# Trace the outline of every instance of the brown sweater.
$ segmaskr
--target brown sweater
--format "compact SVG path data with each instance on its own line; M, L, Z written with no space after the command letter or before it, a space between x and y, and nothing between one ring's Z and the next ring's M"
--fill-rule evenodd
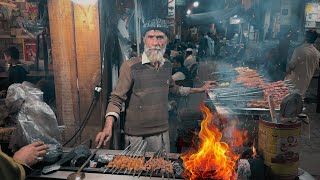
M149 64L142 64L140 57L134 59L128 60L123 63L120 69L120 74L116 88L111 94L107 110L107 112L115 112L119 114L123 103L125 102L126 107L125 126L125 133L134 136L148 136L164 132L168 130L168 95L169 91L175 94L179 94L179 86L175 85L171 77L172 65L168 60L164 64L158 71Z

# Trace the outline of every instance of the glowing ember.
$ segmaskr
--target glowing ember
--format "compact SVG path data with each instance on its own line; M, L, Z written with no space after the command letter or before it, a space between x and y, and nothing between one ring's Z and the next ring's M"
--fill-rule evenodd
M196 179L224 179L228 180L231 179L235 179L235 172L236 162L240 156L233 152L231 147L225 142L220 142L222 138L222 134L219 130L215 123L218 121L213 120L213 116L210 111L206 106L202 105L201 104L200 108L206 115L204 119L201 124L201 130L199 134L200 143L197 151L191 151L186 154L182 156L184 163L184 167L185 169L184 174L187 179L195 180ZM243 141L243 134L238 134L237 135L238 131L232 131L234 136L235 137L242 137L240 138L234 138L232 145L234 146L238 145L238 146L242 145Z

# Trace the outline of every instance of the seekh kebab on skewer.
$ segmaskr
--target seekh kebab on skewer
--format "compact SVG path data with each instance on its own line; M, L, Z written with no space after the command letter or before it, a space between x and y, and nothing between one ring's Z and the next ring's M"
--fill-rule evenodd
M290 81L279 81L271 83L264 79L262 77L256 70L251 69L247 67L239 67L234 70L239 74L233 78L235 83L237 84L231 83L229 87L216 88L213 92L215 93L215 99L218 101L222 101L226 100L231 101L234 99L235 103L237 99L236 97L242 97L243 102L246 98L249 103L247 103L247 107L258 108L264 108L268 109L269 107L268 103L267 98L271 93L273 96L275 107L277 110L280 106L280 103L283 98L292 91L293 87Z

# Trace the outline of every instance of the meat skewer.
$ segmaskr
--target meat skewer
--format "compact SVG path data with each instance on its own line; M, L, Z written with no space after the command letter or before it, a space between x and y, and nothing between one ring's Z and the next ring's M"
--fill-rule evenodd
M120 156L121 156L127 153L129 148L133 145L131 143L129 146L122 151L119 155ZM103 173L106 173L108 169L109 168L106 168ZM110 170L110 172L111 172L111 171Z
M144 152L145 150L147 143L146 141L137 155L137 157L140 157L143 150ZM135 169L133 174L133 178L137 172L137 170ZM143 162L144 164L145 157L143 157ZM143 170L142 168L141 170ZM144 154L145 154L146 153L144 153Z
M164 150L164 154L166 161L169 161L172 167L172 171L173 169L172 162L169 160L168 155L165 149ZM173 173L167 172L168 179L170 179L170 174L172 174L172 175L175 180L174 171L171 172Z
M146 163L146 164L154 159L158 157L159 154L163 147L164 147L165 143L162 143L161 147L160 148L153 156L153 157L150 158ZM151 169L149 169L148 165L146 168L147 172L146 171L145 178L147 176L149 172L151 173L150 176L151 178L152 174L152 167L149 168Z
M251 89L237 90L226 92L216 92L217 94L222 95L236 95L245 93L256 92L263 92L263 89L259 88L255 88L257 89Z
M232 97L237 97L245 95L244 96L255 94L259 94L264 92L262 91L258 91L256 92L251 92L242 94L238 94L225 96L219 96L218 98L220 99Z
M130 151L129 151L125 154L123 156L127 156L129 154L130 154L132 153L130 152L135 150L136 147L137 149L137 147L142 141L143 140L140 141L134 145L133 149ZM113 175L114 174L116 170L117 172L117 169L122 169L120 168L119 168L115 166L108 172L111 173L111 171ZM118 156L121 158L122 156Z
M170 174L174 172L172 163L169 160L166 155L167 154L164 148L164 144L162 144L161 148L156 152L154 154L146 163L145 160L145 155L146 151L145 150L147 142L143 141L139 141L138 143L132 144L130 150L127 149L119 155L115 156L112 162L109 162L107 167L111 169L111 174L119 173L124 171L124 174L130 174L132 172L133 177L137 175L139 178L143 172L146 171L146 177L150 171L150 177L152 177L155 172L157 176L160 172L164 178L166 175L170 180Z
M236 73L235 71L228 71L224 72L214 72L208 74L210 75L219 74L223 74Z
M131 163L129 162L134 162L135 160L139 160L135 158L135 156L141 153L143 147L145 147L144 145L145 143L143 139L142 141L141 141L135 146L134 147L130 153L126 156L128 162L127 162L128 164L127 165ZM117 174L119 174L119 172L123 169L129 169L126 166L125 167L121 167L113 171L112 174L114 174L118 169L118 173ZM131 168L131 170L130 173L132 170ZM137 161L136 163L138 163Z

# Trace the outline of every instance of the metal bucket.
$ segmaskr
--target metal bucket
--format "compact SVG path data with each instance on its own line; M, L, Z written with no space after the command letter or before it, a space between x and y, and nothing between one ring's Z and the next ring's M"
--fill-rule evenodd
M268 168L267 170L272 179L285 179L287 180L294 179L298 176L299 158L299 144L301 132L301 123L299 122L287 124L281 124L260 120L259 123L258 148L259 152L263 155L264 163Z

